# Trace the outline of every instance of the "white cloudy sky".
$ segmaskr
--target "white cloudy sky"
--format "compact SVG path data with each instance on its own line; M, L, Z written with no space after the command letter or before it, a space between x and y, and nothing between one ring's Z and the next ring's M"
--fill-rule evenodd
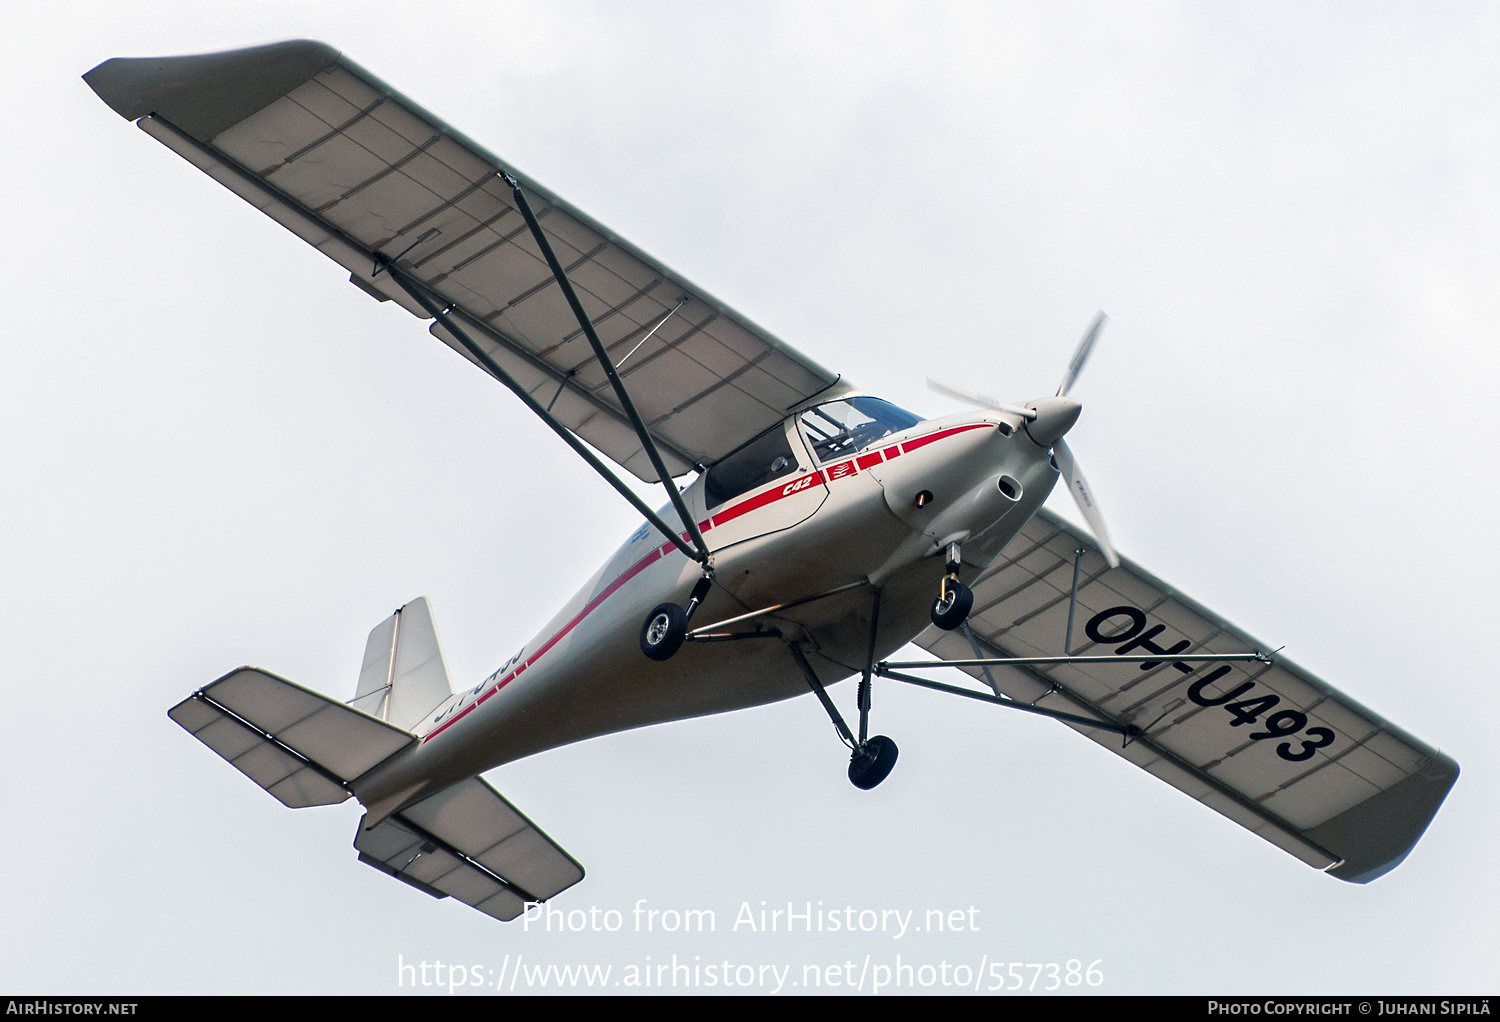
M10 867L0 878L0 987L43 992L394 992L397 956L500 968L505 959L623 966L666 959L788 965L1019 962L1101 961L1108 993L1491 991L1496 983L1497 837L1495 598L1500 289L1500 9L1492 4L1255 4L283 3L62 3L7 7L1 68L12 138L0 171L6 225L0 465L0 684L12 730L0 753ZM876 793L854 792L823 714L811 699L593 741L502 768L490 779L589 868L561 908L714 908L714 935L528 933L408 890L354 861L356 807L288 812L169 722L164 711L197 686L246 661L347 698L369 627L415 595L431 597L458 683L488 672L533 633L635 525L633 514L513 401L396 309L369 301L333 266L111 113L78 78L108 56L192 53L302 36L323 39L832 369L923 414L952 410L921 385L930 372L1017 397L1050 392L1078 335L1100 307L1112 323L1077 393L1087 408L1072 438L1125 553L1460 762L1465 773L1408 863L1368 888L1323 877L1057 725L880 688L875 724L902 744L901 765ZM978 908L979 933L857 936L730 933L736 908L759 901L877 909Z

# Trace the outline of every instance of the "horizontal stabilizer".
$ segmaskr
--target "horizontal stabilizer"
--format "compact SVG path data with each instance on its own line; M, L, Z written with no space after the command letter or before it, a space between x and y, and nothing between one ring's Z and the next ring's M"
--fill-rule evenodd
M525 903L544 901L583 879L583 868L482 779L474 776L393 815L367 831L362 820L353 845L360 853L360 860L435 897L453 897L503 922L516 918L524 909Z
M205 687L171 709L168 716L283 803L292 808L342 803L351 795L345 785L411 743L415 737L378 719L256 668L242 667Z

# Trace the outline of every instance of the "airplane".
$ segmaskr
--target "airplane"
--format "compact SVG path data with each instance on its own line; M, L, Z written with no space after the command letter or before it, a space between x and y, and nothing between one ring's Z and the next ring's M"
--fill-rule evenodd
M473 687L453 690L428 601L409 601L371 631L353 698L346 703L248 665L203 686L168 711L172 720L292 809L355 800L366 808L353 841L359 860L436 898L452 897L505 922L583 880L584 868L479 775L526 756L609 733L813 695L849 752L849 781L867 791L888 777L899 755L894 740L870 732L875 682L910 684L1059 721L1318 870L1364 884L1399 866L1423 835L1459 775L1454 760L1357 703L1114 551L1093 493L1065 439L1083 409L1071 393L1106 322L1102 313L1089 325L1054 394L1013 403L931 380L930 385L976 410L928 420L856 388L600 224L325 44L303 39L205 55L105 60L82 77L110 108L340 265L354 286L427 322L428 331L506 387L642 515L643 524L534 638ZM1081 530L1041 506L1061 479L1090 527ZM652 509L606 462L666 490L667 504ZM856 677L856 720L845 720L828 688ZM887 660L913 642L932 660ZM934 668L965 673L967 685L932 680Z

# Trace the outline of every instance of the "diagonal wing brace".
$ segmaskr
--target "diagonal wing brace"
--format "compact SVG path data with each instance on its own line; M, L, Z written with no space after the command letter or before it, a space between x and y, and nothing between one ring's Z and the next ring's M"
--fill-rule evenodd
M696 549L689 556L703 564L707 563L709 554L702 536L664 464L653 439L643 421L553 250L516 179L501 171L499 176L512 188L515 201L602 368L609 380L639 439Z
M435 302L428 291L421 283L397 268L391 260L385 259L380 262L386 273L431 316L453 334L475 360L510 390L534 413L541 419L657 529L692 560L703 562L706 558L701 537L694 528L693 534L699 549L690 548L648 505L605 466L574 433L559 421L545 408L517 381L476 343L450 314L452 308L445 302ZM662 476L670 492L676 493L662 467ZM659 456L652 447L650 451L655 465L660 465Z

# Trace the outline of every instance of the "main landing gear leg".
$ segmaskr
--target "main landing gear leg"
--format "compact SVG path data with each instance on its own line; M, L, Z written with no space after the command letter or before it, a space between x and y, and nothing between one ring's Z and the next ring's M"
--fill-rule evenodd
M933 603L930 616L933 624L942 629L951 631L965 622L972 607L974 598L972 590L957 579L961 564L961 549L959 543L949 543L946 553L945 573L938 598Z
M873 596L872 614L866 661L858 691L857 701L860 713L859 734L859 741L862 745L867 741L869 714L871 708L872 686L872 677L874 665L875 646L878 628L881 591L876 589Z
M670 602L659 604L646 617L640 632L640 645L643 652L650 659L664 661L672 657L682 645L686 637L690 620L696 610L707 596L712 583L711 577L706 574L699 579L691 593L686 609Z
M876 736L866 741L857 741L830 698L800 648L794 643L788 647L812 690L824 707L841 739L852 751L848 773L851 783L863 790L874 788L889 775L896 762L898 751L896 744L887 736ZM866 708L862 707L862 731L865 721Z

